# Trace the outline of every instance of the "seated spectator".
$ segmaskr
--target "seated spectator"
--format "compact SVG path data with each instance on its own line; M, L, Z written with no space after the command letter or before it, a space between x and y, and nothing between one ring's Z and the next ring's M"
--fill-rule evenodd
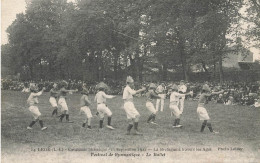
M234 99L232 94L228 97L228 101L225 103L223 104L228 105L234 105Z
M255 102L253 106L254 106L254 107L259 109L260 107L260 96Z
M217 99L216 102L219 103L224 104L223 94L219 94Z

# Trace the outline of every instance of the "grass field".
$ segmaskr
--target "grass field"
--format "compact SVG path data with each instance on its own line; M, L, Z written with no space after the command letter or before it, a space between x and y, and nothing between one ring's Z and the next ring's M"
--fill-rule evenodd
M167 99L165 103L165 111L157 113L157 118L158 126L146 123L149 113L145 107L145 100L143 97L135 98L135 105L141 115L139 127L144 136L125 135L127 124L125 112L122 107L123 105L122 97L118 96L107 103L113 113L112 124L116 129L110 130L106 128L101 131L98 129L99 119L94 117L92 123L93 128L91 131L81 128L84 116L79 114L79 104L80 94L69 95L67 101L70 113L70 118L75 123L60 123L57 118L51 117L51 107L49 103L49 94L45 93L39 97L39 109L42 114L42 118L48 129L42 132L38 123L33 126L33 130L29 131L25 129L31 121L32 117L26 105L26 100L29 94L25 93L10 91L2 91L1 116L1 138L2 162L73 162L86 161L107 162L143 162L147 161L152 162L260 162L260 110L251 108L244 106L226 106L219 104L208 104L207 109L212 120L212 124L214 129L220 132L219 134L213 134L206 128L203 134L199 132L201 124L197 116L196 111L197 104L196 101L185 101L185 107L181 122L184 127L181 129L172 129L171 126L173 119L168 108L169 100ZM141 154L138 156L115 156L116 153L121 154ZM96 111L96 105L91 106L93 116ZM104 155L112 153L114 156L96 156L98 154ZM94 97L90 96L92 102ZM159 156L154 156L156 152ZM105 119L105 125L108 119Z

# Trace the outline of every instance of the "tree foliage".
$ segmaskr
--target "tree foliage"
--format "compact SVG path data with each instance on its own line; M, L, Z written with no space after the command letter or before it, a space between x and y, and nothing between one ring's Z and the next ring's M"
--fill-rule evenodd
M220 72L219 79L223 80L222 60L230 50L233 42L226 37L236 29L239 22L239 11L242 5L242 0L210 0L206 1L196 0L148 0L144 1L138 0L79 0L75 3L69 3L65 0L33 0L28 5L25 14L18 14L16 19L9 27L7 31L9 40L8 44L4 45L2 58L7 63L14 59L16 62L15 66L10 67L14 73L20 73L25 75L29 79L46 79L50 80L59 79L81 79L91 81L100 81L105 78L109 78L119 80L123 78L127 75L131 75L136 79L142 81L144 74L159 72L162 80L167 80L167 75L169 70L176 71L182 71L184 79L189 80L189 73L195 65L201 65L206 72L213 64L214 68L214 72ZM257 1L251 0L252 6L257 7L258 5ZM251 8L250 11L259 14L255 8Z

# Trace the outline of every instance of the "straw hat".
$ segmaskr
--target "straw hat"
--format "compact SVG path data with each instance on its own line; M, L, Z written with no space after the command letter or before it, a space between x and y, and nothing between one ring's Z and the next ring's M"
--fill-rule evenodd
M102 88L105 89L109 87L103 82L99 82L101 83L97 84L96 89L100 89Z
M30 83L29 87L30 91L36 91L37 89L37 87L35 83Z
M210 89L209 87L206 83L204 86L203 84L202 90L208 91L209 93Z
M149 88L156 88L156 85L153 83L152 82L149 86Z
M177 90L176 91L178 90L178 86L174 84L174 85L171 86L172 91L173 90Z
M129 83L133 83L134 81L132 77L131 76L127 76L126 82Z
M63 79L60 83L61 87L67 86L68 84L69 83L64 80Z
M88 95L89 93L88 89L84 88L81 92L81 94L85 94Z

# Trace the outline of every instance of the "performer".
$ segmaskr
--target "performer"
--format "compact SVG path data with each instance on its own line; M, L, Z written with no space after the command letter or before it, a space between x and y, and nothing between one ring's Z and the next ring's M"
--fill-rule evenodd
M133 95L134 95L141 92L146 90L147 89L143 87L142 89L136 91L130 87L133 87L134 85L134 81L131 76L128 76L126 80L126 84L127 84L125 88L124 87L123 95L124 105L124 109L126 113L129 124L127 128L127 135L130 135L130 132L133 126L134 126L134 134L137 135L142 135L138 130L138 124L140 116L139 112L136 109L133 102Z
M180 84L178 87L178 92L183 94L186 93L187 89L186 85L184 84L184 80L182 80L181 79ZM181 96L179 100L179 107L182 115L184 107L185 96Z
M56 114L57 116L58 112L58 105L56 100L58 97L59 91L57 87L57 83L55 83L54 82L53 87L50 91L50 97L49 101L53 109L52 116Z
M153 102L152 104L153 99L160 99L165 97L160 96L155 93L156 85L153 83L152 83L149 85L149 89L147 93L146 94L146 107L151 113L151 114L148 119L147 122L147 123L156 124L158 124L155 121L157 110L155 108Z
M68 87L68 83L65 81L63 81L59 84L61 84L61 86L59 98L58 103L61 108L61 112L62 114L60 116L60 121L61 123L63 119L66 115L66 121L69 123L73 123L73 121L70 121L69 118L69 110L67 105L66 100L67 93L77 92L79 90L75 89L77 90L67 90L66 88Z
M112 130L115 128L111 126L112 114L111 110L107 107L106 103L106 99L108 98L110 99L115 97L116 96L108 95L104 92L107 87L108 89L108 86L103 82L102 82L98 84L96 88L98 89L98 91L95 97L95 101L97 102L97 107L98 115L100 119L100 129L104 128L103 127L104 115L105 113L108 117L108 125L106 127Z
M201 128L200 132L201 131L202 133L207 125L208 127L210 131L210 132L215 133L219 133L215 131L214 131L210 122L208 122L210 119L207 111L204 106L207 102L207 97L211 97L209 96L222 93L225 91L214 92L210 93L210 89L208 85L206 83L205 86L204 84L202 88L202 92L201 94L198 102L197 113L199 117L199 119L203 121Z
M43 122L40 117L41 115L41 114L37 106L38 102L38 96L42 95L42 94L45 89L43 86L43 89L40 91L38 91L38 88L36 84L32 83L31 85L30 83L30 90L31 92L27 100L27 102L29 105L29 111L33 114L31 115L35 118L34 119L27 128L28 130L32 130L32 126L37 122L39 121L40 127L41 125L41 130L44 130L48 128L46 127L44 127Z
M90 130L91 130L91 121L92 115L91 111L89 107L91 104L90 99L89 101L88 97L89 92L84 85L83 86L83 91L81 92L82 96L80 100L80 106L81 104L80 113L84 112L83 113L85 114L86 118L82 125L82 127L85 127L87 122L87 129Z
M162 83L156 88L156 91L155 92L162 98L158 98L156 102L156 111L159 111L159 106L161 102L161 113L164 109L164 101L166 93L166 90L165 85L166 84Z
M173 125L173 128L179 128L183 126L181 125L180 124L180 118L182 113L180 109L178 107L178 102L180 98L185 98L185 95L189 95L191 93L186 94L178 93L178 89L177 85L174 84L171 88L170 100L170 104L169 108L170 108L172 114L174 114L176 118Z

